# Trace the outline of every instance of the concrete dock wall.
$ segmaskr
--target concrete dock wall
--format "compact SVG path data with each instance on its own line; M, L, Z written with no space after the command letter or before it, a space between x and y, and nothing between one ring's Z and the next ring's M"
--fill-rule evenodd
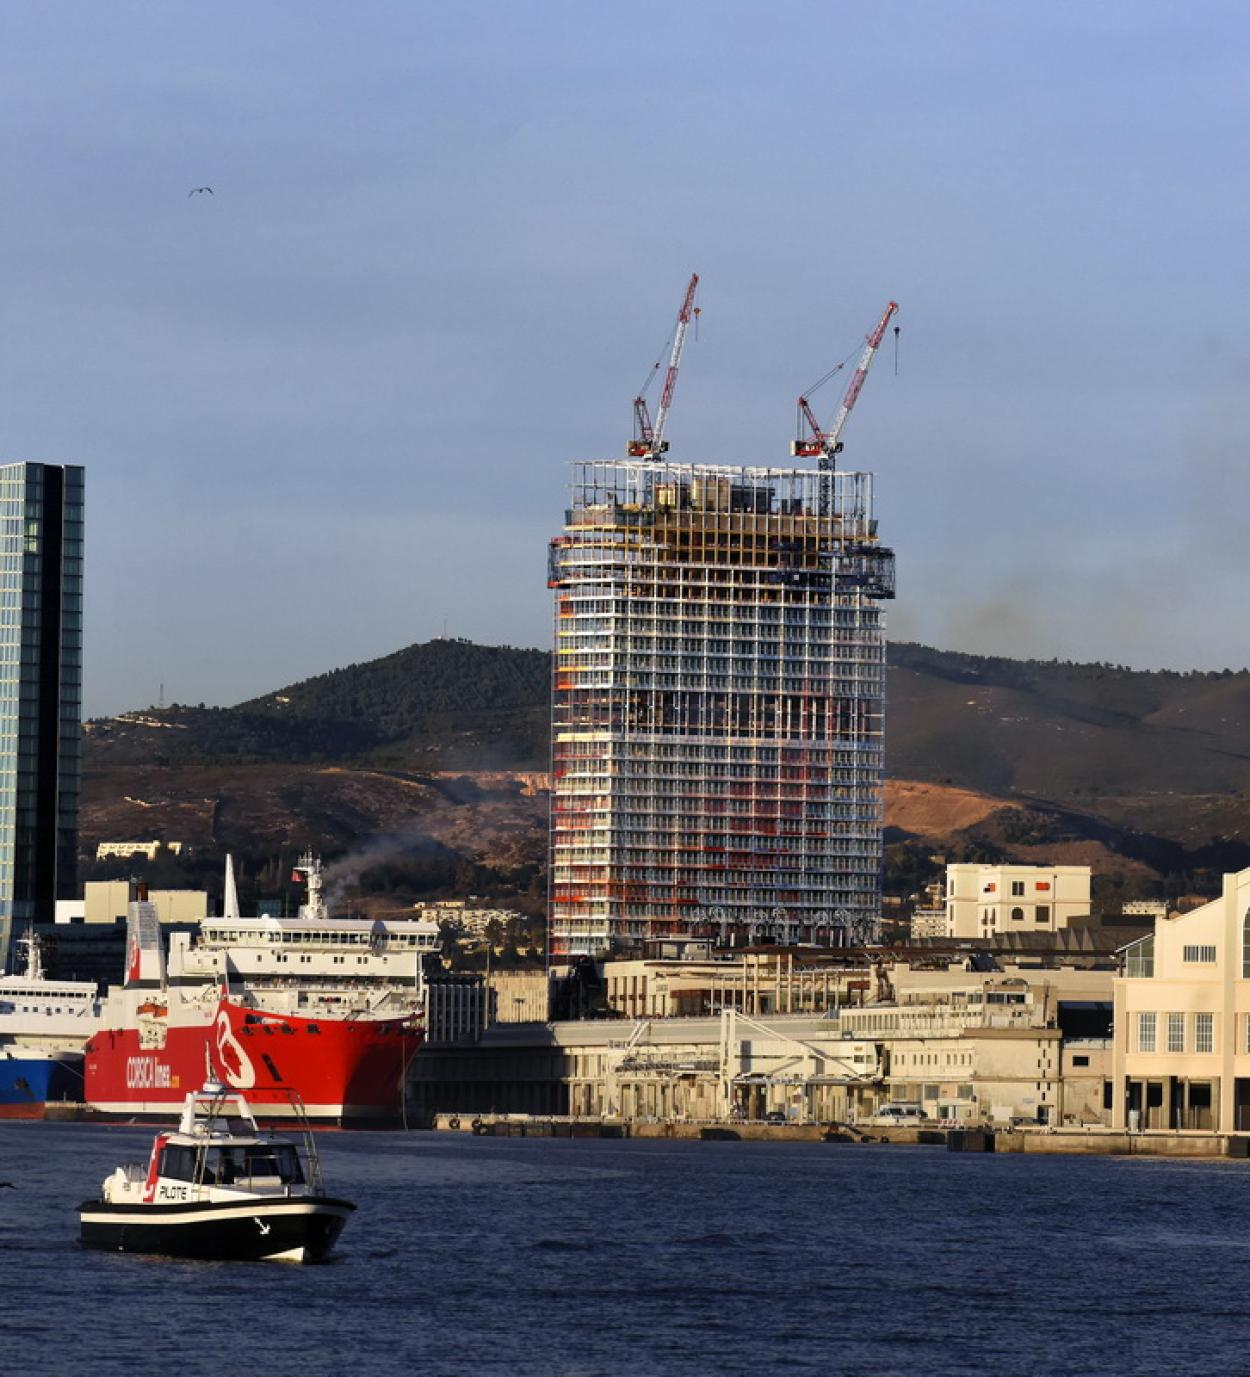
M434 1125L437 1130L496 1136L614 1138L705 1141L867 1143L947 1148L948 1132L967 1135L967 1127L950 1130L937 1126L877 1126L667 1121L617 1121L573 1116L463 1115L439 1114ZM1250 1150L1248 1136L1166 1131L1135 1133L1100 1129L1035 1131L1015 1129L1008 1131L985 1130L992 1138L991 1152L1072 1155L1151 1156L1177 1158L1246 1158Z

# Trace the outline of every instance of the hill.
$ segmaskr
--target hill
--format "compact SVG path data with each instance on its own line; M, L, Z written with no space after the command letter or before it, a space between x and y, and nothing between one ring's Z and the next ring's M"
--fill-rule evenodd
M367 760L416 768L477 770L495 768L536 769L545 767L551 656L543 651L481 646L458 640L441 639L411 646L378 660L346 666L228 708L177 705L94 720L86 725L88 763L93 766L253 763L320 763Z
M409 647L378 660L334 670L227 709L171 705L87 724L83 842L141 834L275 850L308 839L332 853L349 850L420 816L413 844L444 846L452 861L493 866L513 885L528 886L543 858L541 804L521 776L546 769L550 656L545 652L442 639ZM1129 875L1181 873L1250 864L1250 672L1142 672L1114 666L977 657L900 642L889 647L887 836L897 846L1033 860L1083 860ZM191 826L196 797L208 811L209 827ZM449 775L471 782L452 788Z

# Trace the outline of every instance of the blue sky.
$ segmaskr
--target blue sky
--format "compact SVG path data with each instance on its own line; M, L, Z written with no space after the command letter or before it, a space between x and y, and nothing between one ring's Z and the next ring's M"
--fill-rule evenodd
M699 339L688 348L670 433L674 458L727 463L786 463L796 393L854 348L891 297L902 303L899 373L883 354L847 430L845 463L876 470L882 534L900 555L892 635L952 648L1181 667L1245 665L1250 546L1240 529L1250 493L1250 293L1246 291L1250 17L1240 5L923 3L325 4L178 6L116 1L5 8L0 18L0 151L7 212L0 219L0 458L84 463L88 472L87 711L98 714L165 698L226 703L442 632L529 646L550 641L544 543L559 528L570 459L622 455L633 394L667 333L690 271L702 275Z

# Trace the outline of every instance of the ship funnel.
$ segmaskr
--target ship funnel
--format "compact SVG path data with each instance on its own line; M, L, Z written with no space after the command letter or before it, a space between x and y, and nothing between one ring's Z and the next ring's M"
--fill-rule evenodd
M240 915L238 898L232 856L228 852L225 862L225 873L223 907L223 918L230 919L238 919Z

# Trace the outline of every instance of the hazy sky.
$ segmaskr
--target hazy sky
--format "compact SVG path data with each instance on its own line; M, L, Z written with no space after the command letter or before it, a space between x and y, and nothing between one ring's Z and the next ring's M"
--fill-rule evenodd
M544 546L560 525L571 458L622 456L633 394L666 336L690 271L702 275L700 338L688 348L670 433L676 460L786 464L797 392L855 347L891 296L902 303L899 372L884 352L847 430L845 464L876 470L882 536L898 550L900 596L890 613L892 635L953 648L1184 667L1246 665L1250 540L1250 291L1250 11L1235 3L674 3L214 3L62 3L0 10L0 314L0 458L84 463L88 482L87 711L97 714L166 699L229 702L442 632L527 646L550 642Z

